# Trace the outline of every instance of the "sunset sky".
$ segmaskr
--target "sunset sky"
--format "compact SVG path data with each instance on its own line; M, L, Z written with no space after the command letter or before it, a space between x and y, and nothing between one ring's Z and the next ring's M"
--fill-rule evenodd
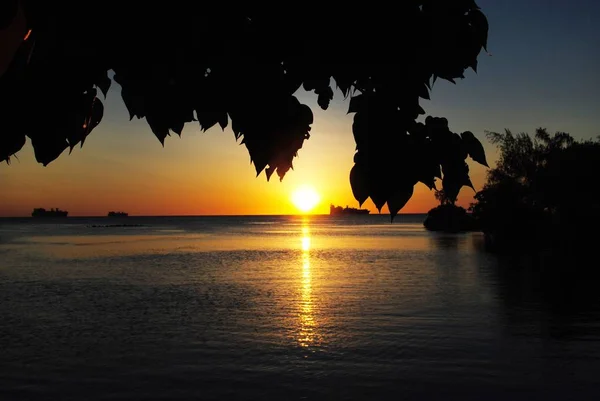
M346 114L348 103L338 91L329 111L321 111L313 94L298 92L299 101L310 105L316 115L310 137L294 162L295 168L280 183L275 175L270 183L263 174L257 178L245 147L237 144L230 128L223 131L216 127L203 134L196 123L187 124L181 139L175 135L166 139L164 149L143 119L130 121L120 96L120 87L114 81L105 103L104 119L88 138L82 149L76 148L70 156L67 151L46 168L36 162L29 142L10 165L0 164L0 216L26 216L35 207L57 207L68 210L71 215L105 215L110 210L124 210L133 215L286 214L299 211L291 202L291 193L301 185L312 185L322 199L313 212L328 213L329 204L358 206L352 195L348 178L355 147L351 130L352 116ZM507 128L515 132L532 132L539 126L568 132L578 139L597 137L600 129L600 1L554 0L477 0L490 21L489 54L481 53L479 61L479 74L468 71L466 79L454 85L437 80L432 92L432 101L421 101L428 114L447 117L454 132L471 131L484 143L490 163L496 160L495 152L485 140L485 130L501 131ZM433 193L419 183L412 199L401 212L406 213L426 212L436 204ZM485 180L485 169L470 162L473 183L479 190ZM458 202L465 207L472 201L473 191L464 187ZM374 206L369 199L364 206L375 212Z

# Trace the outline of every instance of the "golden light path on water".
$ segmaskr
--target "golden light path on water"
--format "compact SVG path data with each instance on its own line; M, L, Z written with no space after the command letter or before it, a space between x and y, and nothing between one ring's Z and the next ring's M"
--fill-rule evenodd
M318 329L315 319L315 314L313 302L312 283L312 276L310 260L311 242L309 223L305 218L302 225L301 248L302 271L300 311L299 312L299 325L298 342L301 347L308 347L312 345L317 345Z

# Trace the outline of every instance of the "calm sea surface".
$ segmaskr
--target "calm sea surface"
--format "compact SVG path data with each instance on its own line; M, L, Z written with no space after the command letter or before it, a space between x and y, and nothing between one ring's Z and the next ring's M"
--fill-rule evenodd
M71 218L56 221L0 219L0 400L259 400L263 399L452 400L600 400L600 306L597 283L519 271L481 250L481 234L448 235L429 233L422 228L422 216L401 216L391 225L388 216L257 217ZM138 227L109 227L122 222Z

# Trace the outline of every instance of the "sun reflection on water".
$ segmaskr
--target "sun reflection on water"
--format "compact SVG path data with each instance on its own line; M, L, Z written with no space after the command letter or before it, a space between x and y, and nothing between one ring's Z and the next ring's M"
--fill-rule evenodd
M311 241L308 221L304 220L302 228L301 246L302 252L301 256L302 260L302 277L301 296L299 312L299 325L298 342L301 347L308 347L318 344L318 340L317 325L315 319L315 314L313 302L312 283L312 275L310 261L310 257Z
M308 227L309 226L304 226L302 229L302 240L301 238L302 243L303 259L305 256L308 260L308 253L310 250L311 243L310 234Z

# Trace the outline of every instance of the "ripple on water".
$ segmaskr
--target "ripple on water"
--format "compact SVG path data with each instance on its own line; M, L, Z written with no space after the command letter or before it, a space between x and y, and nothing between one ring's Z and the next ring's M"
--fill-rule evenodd
M429 234L412 224L398 228L388 225L378 237L378 224L310 225L302 220L259 220L221 229L210 219L194 223L189 231L184 224L170 219L168 225L133 235L116 233L106 237L69 227L69 236L41 236L41 242L13 241L1 244L0 291L1 399L307 399L399 399L560 399L566 397L588 399L599 392L599 304L589 297L581 304L577 292L550 297L532 292L497 273L496 261L473 245L473 235L441 236ZM278 224L280 233L263 234L262 229Z

